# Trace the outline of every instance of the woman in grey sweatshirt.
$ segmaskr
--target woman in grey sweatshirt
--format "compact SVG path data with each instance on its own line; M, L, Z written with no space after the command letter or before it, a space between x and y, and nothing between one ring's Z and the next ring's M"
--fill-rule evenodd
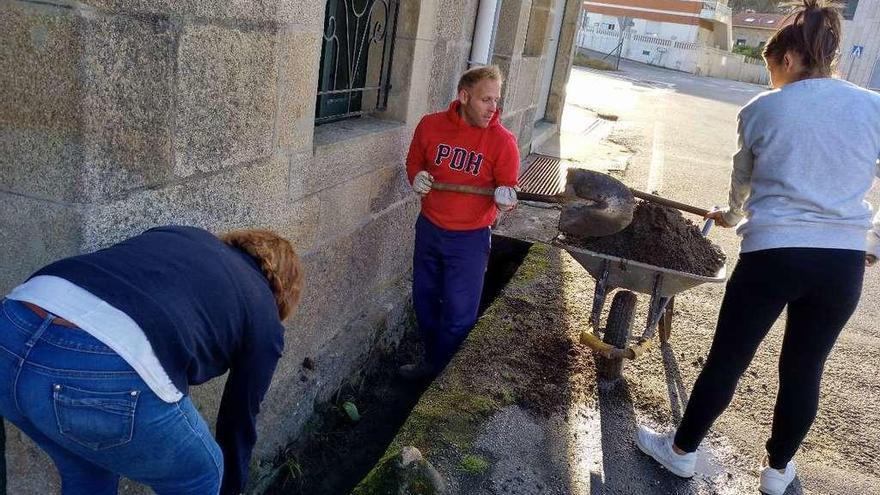
M761 470L760 491L772 495L781 495L795 477L794 455L816 416L824 363L837 338L859 302L865 266L874 264L880 254L880 212L871 220L871 207L865 199L875 177L880 177L880 95L831 76L840 44L841 22L838 12L813 0L808 0L767 43L764 53L773 89L755 97L738 115L738 150L734 156L728 208L708 215L723 227L736 227L742 239L740 258L728 283L710 353L691 394L681 422L675 434L661 434L641 426L636 439L640 448L676 475L693 477L696 449L717 417L726 409L759 344L787 305L787 319L779 366L779 387L771 432Z

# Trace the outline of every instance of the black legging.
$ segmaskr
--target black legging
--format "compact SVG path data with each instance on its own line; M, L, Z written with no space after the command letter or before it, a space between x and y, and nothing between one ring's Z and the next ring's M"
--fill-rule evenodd
M759 345L785 306L788 305L786 326L779 363L779 386L774 413L771 436L766 445L771 467L783 470L794 455L816 416L824 364L841 330L855 310L860 296L865 266L865 251L804 248L783 248L742 253L727 285L713 342L704 367L695 384L675 438L675 445L687 452L695 451L715 420L729 405L740 377L748 367Z

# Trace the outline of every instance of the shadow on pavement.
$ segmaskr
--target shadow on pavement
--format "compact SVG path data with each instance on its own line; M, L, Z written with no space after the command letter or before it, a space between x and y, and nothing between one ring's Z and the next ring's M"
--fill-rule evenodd
M665 374L673 422L674 424L678 424L681 420L688 398L688 389L684 386L676 357L673 348L667 343L661 345L661 351Z
M590 487L592 495L625 494L699 494L699 485L689 480L679 478L667 472L638 449L633 440L637 425L636 416L628 384L622 380L613 385L603 384L598 389L599 401L602 459L602 476L596 473L591 474Z

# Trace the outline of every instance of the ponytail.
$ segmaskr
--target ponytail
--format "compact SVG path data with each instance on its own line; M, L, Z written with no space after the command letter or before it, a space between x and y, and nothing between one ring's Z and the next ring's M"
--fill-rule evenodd
M793 52L799 56L805 68L804 77L831 76L836 66L841 38L841 17L836 8L825 4L823 0L804 0L803 7L796 10L789 15L784 24L770 39L764 49L763 56L780 64L786 53Z

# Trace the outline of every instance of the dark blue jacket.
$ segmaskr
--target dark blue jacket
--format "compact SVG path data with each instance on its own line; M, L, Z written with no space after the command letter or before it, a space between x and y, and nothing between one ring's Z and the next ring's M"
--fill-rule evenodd
M269 386L278 360L282 354L284 328L268 281L250 255L225 244L209 232L197 228L171 226L156 228L97 252L65 259L50 264L33 275L51 275L63 278L85 289L131 317L144 332L161 364L178 389L187 394L189 384L197 385L230 371L218 412L216 438L223 452L225 462L222 493L241 493L247 481L250 456L256 440L255 423L260 404Z

